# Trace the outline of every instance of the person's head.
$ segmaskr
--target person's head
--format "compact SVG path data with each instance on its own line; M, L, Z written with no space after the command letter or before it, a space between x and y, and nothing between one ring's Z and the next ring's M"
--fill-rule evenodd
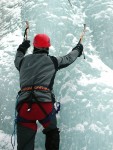
M34 49L33 53L35 53L39 51L47 51L48 53L49 49L49 48L51 45L49 36L45 34L37 34L34 38L33 43Z

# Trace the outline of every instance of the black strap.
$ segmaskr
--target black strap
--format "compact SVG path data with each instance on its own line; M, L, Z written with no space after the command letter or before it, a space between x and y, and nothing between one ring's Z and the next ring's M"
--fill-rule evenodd
M52 78L51 79L50 83L48 87L51 91L53 88L54 81L56 73L58 70L58 62L56 57L52 56L50 56L51 59L54 65L55 71L55 73L54 73Z
M18 114L15 120L16 123L20 122L27 123L36 123L36 120L29 120L19 116Z
M56 71L58 71L58 61L56 57L52 56L50 56L51 59L54 65Z
M47 122L51 120L51 119L56 113L56 112L55 108L54 108L51 113L50 113L43 119L38 121L42 124L47 123Z

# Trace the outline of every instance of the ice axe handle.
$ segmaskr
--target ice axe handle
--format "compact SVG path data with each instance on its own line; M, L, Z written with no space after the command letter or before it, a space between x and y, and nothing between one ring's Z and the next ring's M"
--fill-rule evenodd
M80 37L80 39L78 43L79 45L81 43L86 31L86 24L84 24L84 28L82 33Z
M78 43L79 44L81 44L81 37Z
M24 34L24 40L27 40L28 38L28 34L29 24L27 20L26 23L26 28Z
M84 28L79 41L78 44L81 44L82 40L86 30L86 24L84 24ZM84 57L85 60L85 55L83 50L83 53L82 53Z

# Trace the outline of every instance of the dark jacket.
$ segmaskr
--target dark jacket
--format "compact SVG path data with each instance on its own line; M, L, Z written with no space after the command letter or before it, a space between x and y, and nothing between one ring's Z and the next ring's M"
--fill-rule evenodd
M19 71L20 81L20 87L21 89L25 87L35 86L41 86L46 87L50 89L50 91L38 90L34 90L34 93L37 98L38 96L38 100L44 102L50 102L53 100L52 97L52 92L55 76L57 71L66 67L73 63L77 58L80 53L79 52L79 47L74 47L76 48L66 55L61 57L56 57L48 55L46 51L40 51L34 54L30 54L26 56L23 56L26 54L22 52L21 47L20 45L19 47L16 54L15 60L14 62L16 67ZM25 91L20 93L18 101L19 102L25 101L29 96L30 95L30 91Z

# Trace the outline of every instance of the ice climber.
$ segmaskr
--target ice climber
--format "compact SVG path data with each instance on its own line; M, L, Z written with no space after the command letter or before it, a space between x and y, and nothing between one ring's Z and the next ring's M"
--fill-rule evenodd
M18 111L17 118L17 150L34 150L35 137L38 127L36 121L40 121L39 122L43 127L43 134L45 134L45 149L48 150L59 150L60 138L60 132L58 126L57 128L56 111L54 105L55 101L55 97L52 91L53 91L53 86L56 73L59 70L67 67L74 62L77 58L81 56L83 51L83 47L80 43L78 44L67 55L60 57L49 56L49 47L51 46L50 39L46 34L37 34L34 38L33 42L34 50L33 48L33 53L25 56L27 50L30 46L30 41L28 40L24 40L22 44L18 47L14 63L16 67L19 72L20 82L20 90L16 107L17 113Z

